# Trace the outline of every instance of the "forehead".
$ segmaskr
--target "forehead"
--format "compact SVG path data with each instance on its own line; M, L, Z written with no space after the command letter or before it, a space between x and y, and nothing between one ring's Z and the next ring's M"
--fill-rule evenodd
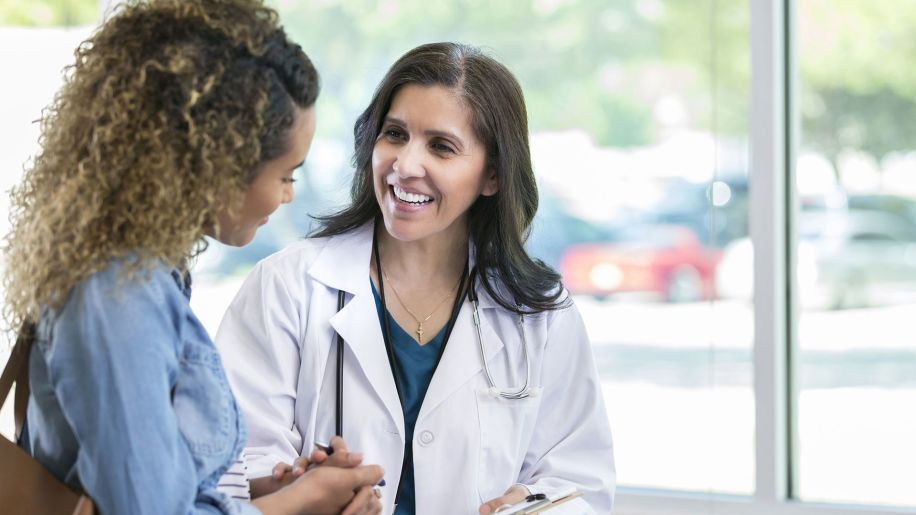
M471 122L472 113L464 101L455 90L439 85L430 85L409 84L400 88L393 97L387 116L398 119L406 123L410 129L421 130L435 130L451 132L461 137L475 139Z

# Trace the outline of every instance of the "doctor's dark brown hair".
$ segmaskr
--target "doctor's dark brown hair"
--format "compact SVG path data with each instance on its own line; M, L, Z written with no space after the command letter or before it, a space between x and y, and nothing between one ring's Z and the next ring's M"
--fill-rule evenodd
M565 306L559 274L542 262L531 258L523 247L538 205L538 191L531 164L526 109L521 87L507 68L475 47L453 43L434 43L420 46L407 53L394 63L377 88L369 105L354 125L355 147L354 159L355 173L351 189L351 205L327 217L317 217L322 227L312 236L319 237L337 235L350 231L381 216L373 188L372 155L383 121L398 90L406 84L440 85L455 91L471 110L471 124L476 136L486 147L486 168L496 172L498 191L494 196L480 196L469 210L470 238L475 247L480 283L500 305L511 311L540 312ZM497 289L494 279L502 286Z
M288 40L275 12L258 0L126 0L103 26L75 51L75 63L67 69L66 82L42 117L41 150L11 196L11 230L5 241L4 316L8 328L16 329L26 320L37 320L41 305L59 306L73 285L117 259L133 256L123 267L128 275L157 262L182 269L188 258L205 247L204 234L215 227L220 211L240 207L247 187L256 176L262 164L285 153L296 110L312 107L319 93L318 74L301 48Z

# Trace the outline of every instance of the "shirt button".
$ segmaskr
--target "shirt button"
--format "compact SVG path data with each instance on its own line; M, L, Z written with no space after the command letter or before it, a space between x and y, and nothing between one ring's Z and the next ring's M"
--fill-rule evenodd
M420 443L425 446L431 444L435 438L432 432L428 430L425 430L420 433L419 438Z

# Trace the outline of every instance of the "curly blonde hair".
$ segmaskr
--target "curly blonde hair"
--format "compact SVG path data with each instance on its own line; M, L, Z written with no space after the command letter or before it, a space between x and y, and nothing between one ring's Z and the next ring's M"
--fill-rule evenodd
M300 47L289 41L274 12L259 0L142 0L127 3L75 52L76 63L67 68L65 83L41 118L41 149L11 196L11 230L5 240L5 319L8 329L16 329L24 322L37 320L41 306L58 307L78 282L107 266L112 259L126 258L125 272L133 273L158 261L182 269L190 258L205 248L204 234L215 229L218 211L240 207L246 188L263 163L285 152L296 109L312 107L318 95L318 74Z

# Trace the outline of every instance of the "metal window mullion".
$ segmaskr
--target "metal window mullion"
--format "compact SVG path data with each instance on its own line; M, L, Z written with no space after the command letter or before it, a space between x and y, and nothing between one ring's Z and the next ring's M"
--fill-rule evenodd
M789 425L788 306L787 297L790 267L787 262L787 193L788 133L786 121L791 119L787 114L788 100L786 59L788 46L786 25L787 5L781 0L751 0L751 106L750 115L751 159L750 182L750 233L754 248L754 381L756 422L755 467L756 477L755 506L768 506L781 503L789 496Z
M791 500L775 504L737 496L711 496L699 493L695 494L628 489L622 491L615 502L614 515L910 515L916 511L904 508L894 507L839 504L805 503Z

